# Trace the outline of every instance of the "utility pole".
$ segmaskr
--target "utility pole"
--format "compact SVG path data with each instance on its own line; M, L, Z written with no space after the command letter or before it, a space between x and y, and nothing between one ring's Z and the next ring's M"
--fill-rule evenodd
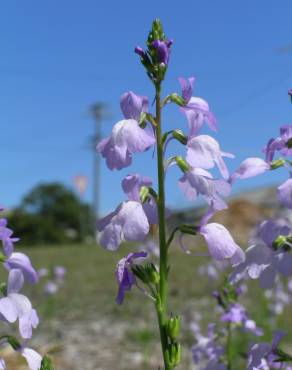
M96 147L101 139L101 124L106 115L106 105L101 102L96 102L90 106L90 111L94 120L94 133L92 142L93 158L93 228L94 232L93 233L95 238L96 228L96 223L100 214L100 208L99 210L100 202L99 194L100 186L100 156L98 152L97 154Z

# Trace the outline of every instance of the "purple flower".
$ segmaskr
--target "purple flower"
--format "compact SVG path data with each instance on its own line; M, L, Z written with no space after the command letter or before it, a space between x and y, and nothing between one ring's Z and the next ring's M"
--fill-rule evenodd
M134 264L133 260L139 258L145 258L148 254L144 252L138 252L136 253L131 253L129 254L118 262L116 270L116 278L119 285L119 288L118 293L116 299L117 304L122 304L124 299L125 292L131 290L132 285L136 284L136 280L134 275L131 270L131 266Z
M208 247L210 255L216 260L220 261L226 259L231 259L232 266L234 266L242 262L245 258L245 254L241 249L234 241L228 230L222 225L217 223L210 223L200 226L199 233L204 237Z
M209 221L216 211L216 210L212 201L211 205L201 220L200 226L196 228L198 234L202 235L206 241L209 252L213 259L217 261L222 261L226 259L230 259L232 266L236 266L242 263L245 259L245 255L241 248L237 245L228 231L223 225L216 223L207 223ZM180 245L183 250L187 253L192 254L185 246L183 242L183 233L180 239ZM192 253L195 255L207 255L209 254L204 254Z
M54 271L55 278L56 278L58 282L62 283L64 279L66 272L66 268L62 266L55 266Z
M205 198L208 204L213 203L216 210L221 210L227 208L226 204L220 197L220 195L227 196L230 194L231 188L230 184L223 180L219 179L213 179L212 175L207 171L203 169L199 168L193 168L188 171L180 178L179 182L179 186L188 199L193 200L200 194Z
M227 370L227 368L225 364L221 362L218 361L220 360L213 360L209 361L207 365L203 370Z
M18 252L13 252L10 256L4 263L4 267L8 270L16 269L20 269L27 280L29 283L34 284L38 282L38 274L34 268L33 267L29 258L29 257L22 253Z
M42 358L41 355L34 350L30 348L26 347L25 343L22 347L18 350L21 354L26 360L30 370L39 370L41 367Z
M222 152L219 145L217 141L211 137L207 135L200 135L192 138L188 141L187 146L187 154L186 159L189 164L193 167L197 167L205 169L213 168L215 163L217 165L224 179L228 179L229 173L226 165L222 157L226 157L233 158L234 156L229 153Z
M288 90L288 94L292 99L292 89L290 89Z
M202 360L206 359L212 361L219 361L220 357L224 354L224 350L222 346L216 342L217 336L215 332L215 324L208 324L208 332L207 336L203 336L198 330L195 334L197 342L192 348L192 355L194 364L199 364Z
M152 131L141 128L136 120L132 119L128 119L126 120L122 120L114 125L111 135L107 138L102 140L97 146L97 151L101 153L106 160L106 163L109 169L113 170L115 169L119 170L130 165L132 161L132 154L134 153L143 152L153 145L155 144L155 138Z
M251 238L251 242L255 244L262 244L267 247L268 247L273 250L273 243L276 238L280 235L287 235L291 232L291 228L290 227L287 223L287 219L269 219L264 221L257 227L255 235Z
M284 125L280 127L280 136L283 142L284 143L282 148L280 149L280 153L285 156L288 156L292 155L292 148L290 148L288 147L288 143L292 138L292 125Z
M277 138L275 139L270 139L267 145L263 150L263 151L266 155L266 160L269 164L270 163L272 162L274 158L275 152L280 150L284 147L284 143L282 139L281 138Z
M19 238L12 237L13 232L11 229L7 228L7 220L3 218L1 218L0 221L0 239L2 242L3 249L4 255L9 257L13 251L14 249L14 243L20 240L19 239Z
M170 49L171 46L173 42L172 40L165 40L167 41L161 40L157 40L153 41L152 45L156 51L157 57L157 61L159 64L162 63L166 65L167 65L169 61Z
M26 312L20 317L19 318L19 327L20 333L23 338L31 338L32 336L32 329L37 327L39 323L39 319L37 313L35 309L31 309L30 311Z
M276 151L279 151L282 155L287 156L292 155L292 148L288 148L288 143L292 138L292 125L284 125L280 127L280 136L275 139L270 139L267 145L263 150L264 153L266 153L266 159L269 164L273 159Z
M42 268L38 270L37 273L39 278L41 278L47 276L48 276L49 272L47 268Z
M227 322L235 324L239 326L243 327L244 330L252 333L257 336L261 336L263 335L263 331L262 329L257 327L255 322L254 321L249 319L246 311L244 307L238 303L235 303L228 308L227 312L224 313L221 317L222 322Z
M135 93L131 91L124 93L121 97L120 102L120 106L125 118L128 119L133 119L139 122L141 113L143 112L147 112L148 110L148 98L145 96L140 96L135 94Z
M46 283L44 290L45 294L50 295L55 295L53 294L57 293L58 289L59 289L58 285L54 282L50 280Z
M248 275L251 279L255 279L259 278L259 280L261 287L266 289L272 287L277 273L279 273L285 276L292 276L292 257L291 253L280 250L275 250L273 247L274 240L280 235L287 236L290 232L290 228L286 225L280 222L276 222L273 220L266 220L260 224L255 237L253 241L255 244L249 247L246 251L246 260L237 266L230 277L230 282L236 282Z
M29 300L26 296L18 293L21 289L24 282L24 278L22 272L18 269L14 269L9 272L7 287L7 296L0 299L0 319L8 322L12 323L19 319L19 329L20 333L23 338L30 338L32 334L32 328L36 328L39 322L36 311L33 309Z
M180 77L179 80L179 82L181 86L182 92L182 96L186 103L188 103L192 97L193 90L193 86L195 81L195 77L191 77L187 79Z
M140 190L142 186L146 186L148 187L152 186L152 179L148 177L143 177L138 174L130 174L132 175L127 175L122 181L122 188L124 192L127 196L129 200L131 200L139 202L140 200Z
M99 221L96 228L99 230L98 241L104 248L111 250L116 250L123 241L143 241L149 231L149 222L142 206L139 202L133 201L127 201L118 206L115 211L111 213Z
M273 334L272 344L266 343L265 342L256 344L252 346L249 352L248 357L247 370L262 369L285 369L282 364L274 361L278 358L277 351L278 346L285 333L278 331Z
M241 324L245 319L246 321L247 317L246 311L243 306L239 305L241 304L236 303L229 307L228 311L224 313L221 317L221 319L223 322L227 322L237 324Z
M230 182L233 183L237 178L244 179L245 179L259 175L269 170L270 169L270 165L265 161L260 158L255 157L251 157L246 159L241 163L239 167L231 177Z
M197 135L204 122L206 122L211 130L216 131L217 129L217 124L216 119L214 115L210 110L208 103L203 99L199 97L192 97L193 90L193 86L195 79L194 77L187 78L189 79L179 78L179 80L182 90L182 96L186 102L185 106L180 109L186 115L188 122L190 133L189 131L189 136L192 137Z
M152 179L148 177L143 177L138 174L131 174L133 175L128 175L123 179L122 183L122 187L124 192L127 196L129 200L134 201L140 202L140 190L142 186L151 187L152 185ZM146 202L142 204L143 209L147 217L149 224L158 224L158 217L157 206L155 200L151 196Z
M6 365L4 359L0 358L0 370L5 370L6 369Z
M134 50L134 52L140 56L142 58L144 58L146 55L145 51L144 50L144 49L139 46L136 46Z
M280 203L289 209L292 209L292 179L290 178L277 188L277 197Z

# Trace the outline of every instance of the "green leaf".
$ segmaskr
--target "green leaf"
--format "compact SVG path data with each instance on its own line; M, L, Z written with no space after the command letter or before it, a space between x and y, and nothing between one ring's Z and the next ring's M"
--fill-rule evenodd
M41 363L41 367L40 370L54 370L53 367L52 362L49 357L45 356L44 356Z

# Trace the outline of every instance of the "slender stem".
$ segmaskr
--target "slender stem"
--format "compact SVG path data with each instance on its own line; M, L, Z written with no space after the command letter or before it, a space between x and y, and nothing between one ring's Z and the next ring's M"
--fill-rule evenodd
M227 370L232 370L232 332L231 323L228 323L227 330L227 338L226 347L227 365Z
M160 266L159 271L160 275L159 290L159 295L156 306L157 313L160 332L160 336L164 362L165 370L171 370L167 356L168 339L166 332L167 308L168 284L168 270L166 238L165 215L165 200L164 177L164 167L163 146L161 122L161 101L160 97L161 91L161 84L157 83L155 87L156 89L156 122L157 158L158 180L158 207L159 229L160 259Z

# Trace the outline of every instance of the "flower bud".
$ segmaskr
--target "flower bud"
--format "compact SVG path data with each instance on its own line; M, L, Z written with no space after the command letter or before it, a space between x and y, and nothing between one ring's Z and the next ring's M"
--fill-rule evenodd
M187 162L180 156L176 156L176 158L175 156L176 162L179 167L184 173L188 171L189 171L190 168Z
M168 347L166 354L167 360L169 364L171 367L175 367L180 363L181 359L181 345L178 343L171 343Z
M153 270L152 270L150 274L150 282L156 285L158 284L160 280L160 276L158 272L155 270L157 269Z
M154 38L164 38L164 36L162 24L160 20L161 19L156 18L153 22L152 27L152 31L155 36L157 36Z
M291 102L292 104L292 89L289 89L288 92L289 97L290 95Z
M169 318L166 324L166 328L167 334L171 339L173 342L179 335L180 331L181 321L180 317L176 315L176 316Z
M136 46L134 50L134 52L140 56L142 58L146 57L145 56L145 52L141 47L137 46Z
M143 283L148 284L150 283L155 285L159 283L160 276L156 269L155 265L152 263L148 263L144 265L136 265L132 267L132 271L136 277L140 279Z

